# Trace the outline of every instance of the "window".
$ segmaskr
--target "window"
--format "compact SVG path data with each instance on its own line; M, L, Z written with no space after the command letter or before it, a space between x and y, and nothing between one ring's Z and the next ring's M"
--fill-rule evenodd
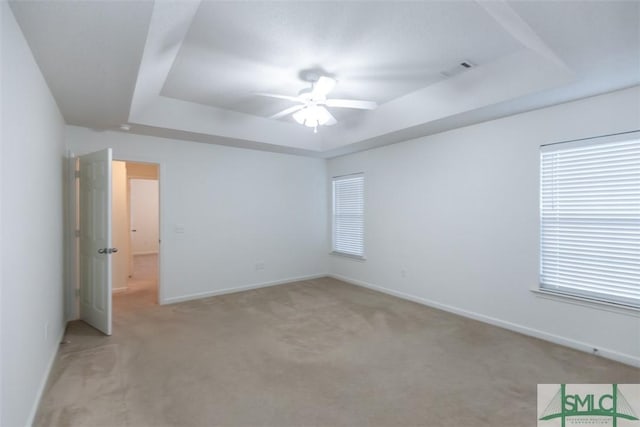
M364 175L361 173L333 178L333 252L363 258L364 256L364 244L363 240L364 230Z
M541 246L540 285L541 289L640 308L640 131L625 134L550 145L541 147L541 183L540 204Z

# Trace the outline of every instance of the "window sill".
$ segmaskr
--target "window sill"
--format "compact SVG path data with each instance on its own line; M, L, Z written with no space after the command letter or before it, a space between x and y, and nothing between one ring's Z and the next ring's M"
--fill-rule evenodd
M610 302L606 302L586 297L578 296L560 292L537 288L530 289L530 291L538 297L558 301L611 312L618 314L622 314L640 318L640 308Z
M353 259L361 261L365 261L367 257L363 256L357 255L336 251L332 251L331 250L330 255L335 255L339 256Z

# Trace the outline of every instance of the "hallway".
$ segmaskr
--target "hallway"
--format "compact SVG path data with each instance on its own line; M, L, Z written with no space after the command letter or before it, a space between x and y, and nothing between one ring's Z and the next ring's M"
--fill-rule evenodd
M150 254L148 255L135 255L133 258L133 273L127 282L128 290L113 294L113 317L114 323L119 325L126 322L132 312L149 308L158 304L158 254Z

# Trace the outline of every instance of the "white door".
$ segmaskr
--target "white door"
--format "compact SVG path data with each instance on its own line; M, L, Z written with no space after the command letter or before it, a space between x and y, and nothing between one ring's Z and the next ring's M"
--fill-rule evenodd
M79 157L80 169L79 187L80 223L80 318L89 324L107 335L111 335L111 319L112 315L111 298L111 253L115 251L111 246L111 167L112 157L111 148Z
M159 247L159 188L157 180L139 179L130 179L130 209L131 231L131 251L133 255L137 255L158 253Z

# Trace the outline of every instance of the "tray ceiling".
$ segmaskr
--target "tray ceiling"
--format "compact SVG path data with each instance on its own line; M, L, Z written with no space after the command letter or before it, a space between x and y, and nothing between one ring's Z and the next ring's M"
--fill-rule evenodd
M382 104L446 78L442 73L458 66L462 59L479 64L488 63L517 51L521 45L476 3L444 2L369 3L365 8L359 2L282 2L278 3L262 2L206 2L199 6L161 91L164 96L264 117L269 117L292 103L256 96L257 91L294 95L310 85L299 78L299 70L321 66L340 81L332 93L332 97L372 100ZM350 110L333 110L337 118L342 112ZM474 43L482 38L483 44Z
M135 133L258 149L328 157L400 141L503 116L640 84L640 2L612 1L541 2L537 1L321 2L227 2L188 0L177 2L130 1L110 2L84 1L15 1L10 4L67 123L101 129L115 129L127 122ZM255 91L295 95L309 84L300 79L299 71L319 67L339 80L332 97L372 100L380 104L374 111L332 110L339 123L319 129L318 135L288 118L273 120L267 117L291 105L288 101L257 97ZM457 65L466 60L477 65L465 71Z

